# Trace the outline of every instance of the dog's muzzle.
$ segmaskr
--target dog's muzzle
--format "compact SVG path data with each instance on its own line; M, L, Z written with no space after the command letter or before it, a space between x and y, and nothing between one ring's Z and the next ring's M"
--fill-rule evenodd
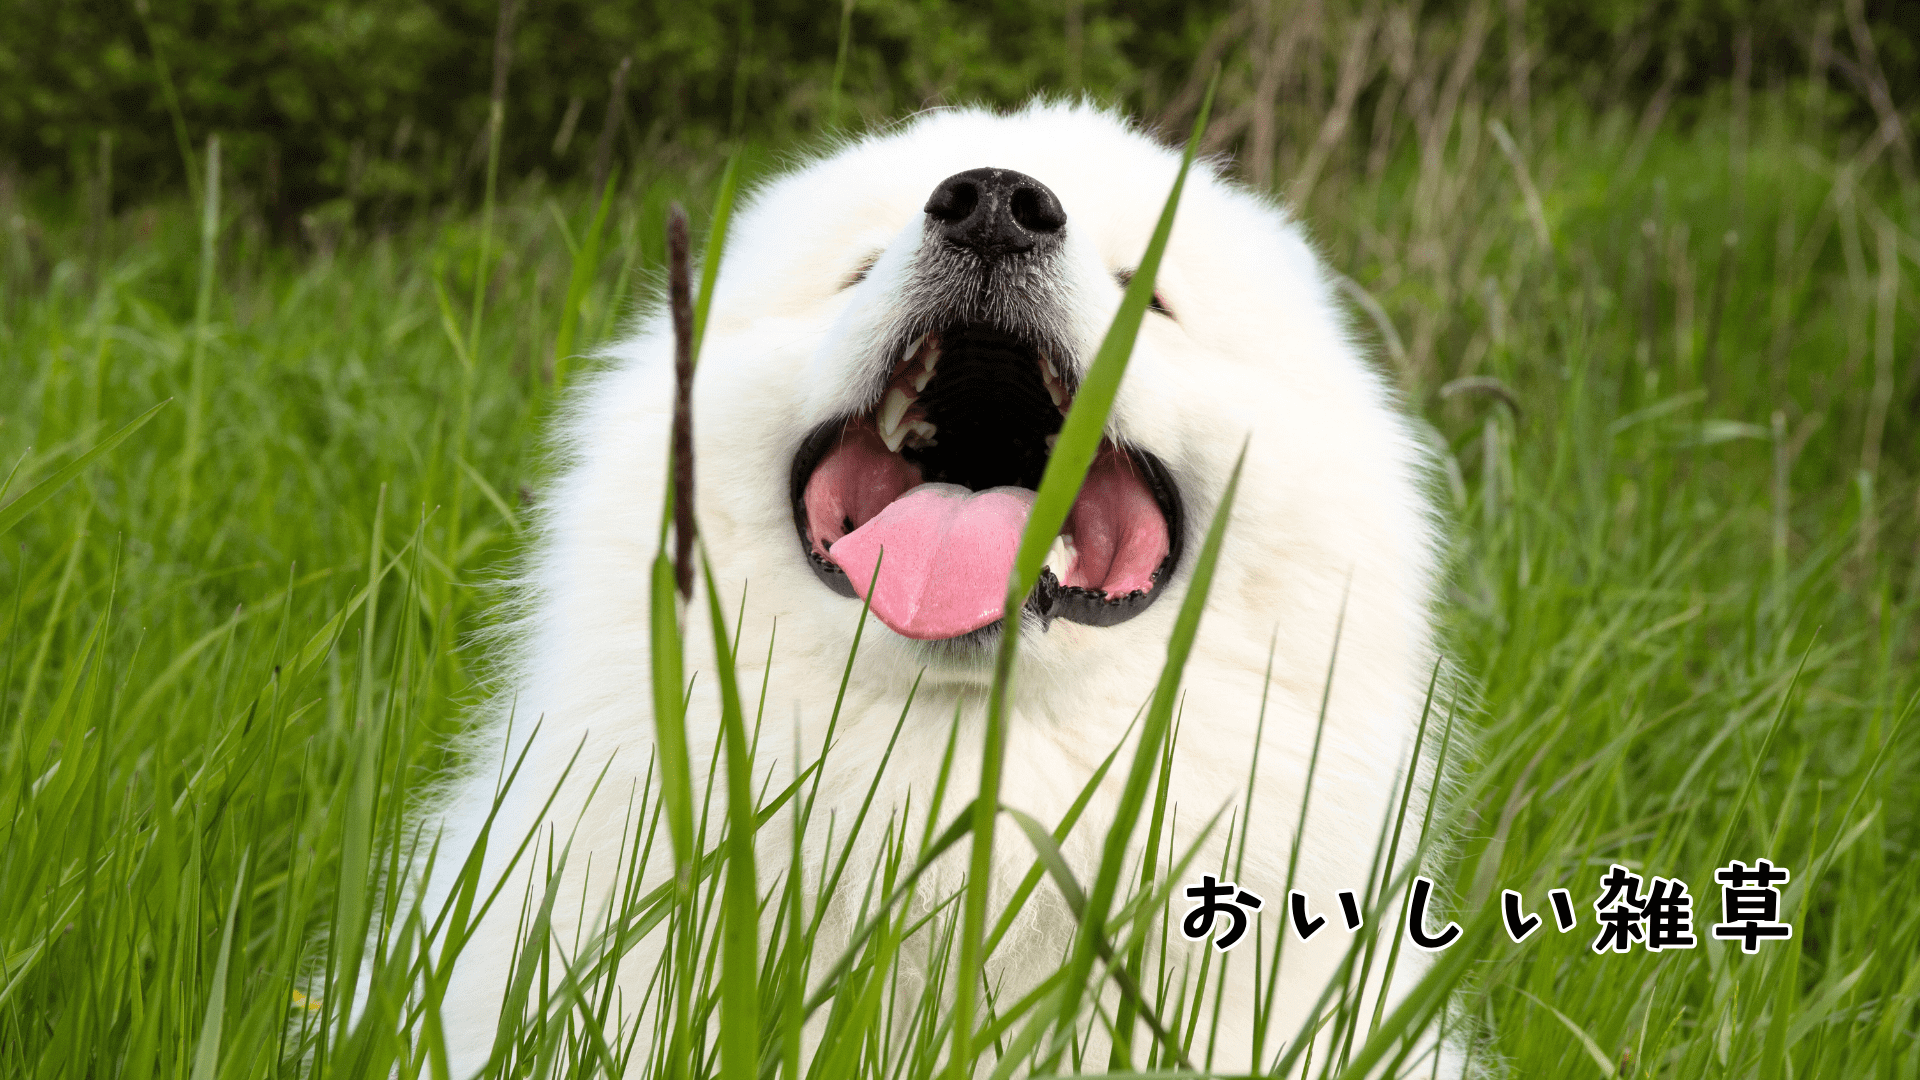
M869 598L873 613L898 634L928 641L964 637L998 623L1021 534L1077 381L1077 366L1059 328L1057 263L1069 219L1059 198L1040 181L1011 169L981 168L954 174L937 186L925 206L924 241L903 295L909 313L902 336L883 352L884 372L871 405L813 429L792 459L791 492L794 519L805 556L823 583L845 596ZM1180 500L1164 465L1145 450L1105 440L1025 609L1044 627L1056 618L1097 626L1112 626L1137 615L1158 598L1178 562L1182 533Z

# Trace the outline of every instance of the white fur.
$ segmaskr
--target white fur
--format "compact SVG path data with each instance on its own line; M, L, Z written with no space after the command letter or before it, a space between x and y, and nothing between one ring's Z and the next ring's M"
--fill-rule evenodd
M1112 432L1162 459L1186 500L1186 556L1165 597L1136 619L1108 629L1063 622L1024 634L1007 742L1004 801L1056 822L1150 696L1199 544L1244 440L1246 470L1184 685L1172 793L1183 834L1243 794L1272 642L1271 682L1242 883L1264 894L1267 940L1279 930L1289 851L1337 631L1344 620L1297 881L1330 923L1312 942L1289 941L1268 1056L1296 1030L1347 946L1334 893L1365 888L1378 829L1399 787L1437 655L1429 612L1438 557L1420 444L1360 348L1311 245L1278 208L1197 164L1192 172L1157 282L1176 319L1148 314L1112 416ZM795 722L807 761L818 754L861 606L817 582L796 539L789 499L789 463L802 436L822 421L871 405L872 373L853 363L881 334L921 235L922 205L943 177L984 164L1021 171L1050 185L1067 211L1065 300L1083 371L1122 295L1113 273L1137 265L1174 179L1180 157L1110 115L1084 106L1038 104L1014 115L943 109L850 144L763 186L736 213L725 250L694 390L699 525L731 621L745 593L739 675L749 701L769 674L759 773L787 782ZM501 769L539 728L500 814L485 880L491 886L516 840L542 822L570 849L555 908L556 939L571 952L582 919L596 923L650 754L649 568L657 550L671 404L671 334L664 310L649 315L578 394L563 433L564 467L541 499L541 538L524 583L525 615L477 765L444 802L442 852L463 853L478 833ZM932 650L868 622L804 854L816 881L830 813L845 827L860 804L916 674L926 674L878 796L880 810L927 803L956 708L961 722L948 817L976 788L982 709L992 654ZM444 1008L456 1068L474 1069L490 1048L529 871L525 858L457 967ZM1070 917L1046 888L991 965L1008 998L1053 968L1070 937ZM699 786L719 733L703 597L688 614L691 754ZM1253 964L1246 950L1231 968L1214 1067L1246 1066ZM1126 753L1066 848L1077 875L1088 882L1120 788ZM995 851L1000 896L1029 866L1032 849L1004 824ZM645 995L657 953L643 942L619 975L628 1009ZM763 888L785 871L785 825L764 832ZM1389 999L1411 986L1430 958L1404 947ZM1221 865L1222 826L1189 875ZM949 888L967 860L963 843L941 868ZM437 872L422 894L437 910L449 873ZM1429 771L1423 768L1408 820L1418 822ZM1174 937L1170 950L1197 960L1202 948ZM857 286L846 283L877 252L880 260ZM648 883L661 880L663 835Z

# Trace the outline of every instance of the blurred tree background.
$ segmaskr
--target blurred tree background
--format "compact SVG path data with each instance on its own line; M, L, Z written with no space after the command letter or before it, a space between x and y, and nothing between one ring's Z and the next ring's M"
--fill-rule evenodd
M1506 95L1571 94L1599 105L1654 105L1675 119L1733 84L1759 88L1812 74L1832 82L1835 123L1907 127L1894 103L1913 102L1920 73L1920 4L1873 0L1814 6L1787 0L1442 0L1388 5L1368 0L728 0L708 4L539 0L0 0L0 175L43 210L103 199L120 208L187 191L190 163L212 133L222 138L225 175L282 232L317 207L367 221L477 194L484 179L490 101L501 90L503 177L577 179L642 159L664 167L737 139L777 146L830 125L856 127L947 101L1015 103L1035 93L1087 93L1164 126L1183 122L1197 102L1196 71L1224 64L1223 111L1209 148L1233 151L1256 183L1303 164L1330 109L1350 118L1343 142L1394 139L1394 126L1373 119L1458 98L1463 78Z

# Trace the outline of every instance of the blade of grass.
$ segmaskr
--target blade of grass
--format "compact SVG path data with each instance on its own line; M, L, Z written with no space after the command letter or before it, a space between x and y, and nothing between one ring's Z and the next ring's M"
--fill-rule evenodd
M1108 942L1102 956L1110 966L1118 955L1136 952L1142 949L1156 923L1164 927L1164 921L1155 917L1166 907L1192 861L1224 812L1223 806L1200 830L1193 843L1177 859L1169 852L1168 871L1157 886L1136 896L1110 925L1133 924L1129 938L1116 949ZM1033 1006L1027 1023L993 1073L993 1080L1009 1080L1020 1062L1029 1055L1046 1028L1054 1024L1058 1015L1058 1001ZM1142 1002L1145 998L1130 973L1122 971L1113 976L1122 989L1131 984ZM1064 966L1047 980L1056 985L1070 973ZM1160 945L1164 960L1166 942L1163 933ZM1174 1071L1163 1075L1204 1075ZM1165 1001L1163 984L1159 1000ZM1168 1028L1169 1038L1177 1040ZM1076 1061L1076 1067L1084 1067L1083 1063ZM1181 1006L1176 1000L1175 1011Z
M721 1048L721 1080L754 1080L759 1046L758 959L759 912L755 865L755 833L751 762L730 641L709 559L702 558L722 707L721 723L725 745L727 794L726 879L721 920L723 959L719 1037Z
M683 706L684 669L674 569L663 546L653 563L651 583L651 657L655 738L660 765L661 789L673 859L675 908L688 915L692 912L694 847L691 770ZM670 1062L686 1062L688 1034L684 1026L691 989L690 957L675 964Z
M618 923L589 939L570 962L564 980L579 985L610 975L630 948L680 908L682 901L681 884L676 878L624 904ZM810 763L779 795L755 812L751 827L757 831L797 797L802 786L819 766ZM724 850L705 853L693 868L692 877L696 885L707 880L723 867ZM478 853L470 857L464 872L479 874ZM533 837L531 833L509 862L509 866L516 864ZM486 904L490 906L507 879L504 873ZM456 911L455 920L465 925L477 924L480 918L462 919ZM552 795L536 819L544 820L552 802ZM557 994L548 994L548 1002L558 1001ZM552 788L556 796L563 778ZM558 1002L563 1009L572 998Z
M97 445L45 480L40 482L0 509L0 535L4 533L42 503L62 489L98 459L110 452L128 437L148 422L173 399L168 398L153 406Z
M1574 1035L1587 1055L1597 1066L1602 1076L1611 1079L1618 1074L1613 1062L1599 1046L1592 1036L1574 1020L1561 1011L1524 989L1516 986L1514 990L1554 1016L1564 1027Z
M369 935L369 897L363 886L373 875L380 750L384 739L372 707L372 644L378 628L379 585L385 573L380 556L384 547L384 485L375 510L368 546L361 663L355 697L351 758L338 796L341 816L339 873L333 932L340 960L337 985L347 989L350 996L358 991L360 970ZM336 1012L340 1042L345 1043L352 1019L351 996ZM329 995L326 1005L331 1009L336 995Z
M803 1020L832 999L840 981L858 960L860 949L884 921L884 917L941 855L973 831L974 808L970 805L959 812L947 828L921 856L893 892L876 907L874 917L867 920L849 938L847 948L807 1001L803 1011Z
M1031 842L1075 917L1084 918L1087 901L1063 855L1047 829L1031 815L1003 806L1003 811L1013 818ZM1096 951L1108 968L1108 974L1121 989L1125 1000L1153 1033L1172 1059L1188 1070L1193 1067L1179 1043L1143 996L1131 973L1114 954L1110 943L1103 937L1093 945ZM1070 979L1074 973L1071 967L1065 970Z
M134 8L144 30L162 95L172 126L177 149L181 156L190 199L198 201L200 195L198 169L176 87L154 31L149 0L135 0Z
M1347 595L1343 593L1336 624L1316 720L1315 734L1308 757L1308 764L1301 793L1298 816L1291 840L1286 875L1283 887L1285 893L1290 895L1294 887L1307 818L1324 737L1328 709L1346 612ZM1285 930L1290 914L1283 910L1270 962L1271 984L1277 988L1287 940ZM1263 1030L1258 1032L1255 1040L1257 1047L1264 1042Z
M0 479L0 500L5 500L7 494L11 489L12 484L27 460L31 455L30 445L17 460L4 479ZM8 505L4 501L0 501L0 506Z
M598 266L605 228L617 179L617 172L608 176L602 188L595 213L578 248L571 253L573 257L567 293L555 339L552 358L553 382L556 387L564 387L570 373L576 328L594 273Z
M1815 641L1810 639L1792 676L1782 693L1779 707L1750 764L1738 796L1731 805L1742 808L1747 807L1759 775L1768 760L1767 754L1791 710L1793 694L1805 669L1807 659L1812 653ZM1713 865L1718 866L1724 865L1728 857L1734 828L1740 818L1739 814L1728 813L1718 838L1710 850L1714 852Z
M838 128L844 76L851 37L851 19L855 0L843 0L836 57L830 83L826 127L830 130Z
M724 248L737 186L741 154L737 149L728 159L715 200L713 215L704 253L700 291L693 312L692 362L697 364L700 345L703 340L714 288Z
M1431 827L1439 791L1439 778L1444 775L1452 730L1452 709L1443 734L1440 757L1436 760L1426 811L1415 852L1376 895L1364 916L1369 932L1349 945L1336 972L1327 980L1308 1017L1269 1072L1286 1075L1300 1055L1311 1052L1313 1035L1333 1016L1323 1012L1327 1004L1348 985L1354 965L1388 923L1382 919L1396 893L1403 896L1403 907L1432 836L1445 834L1457 821L1458 813L1450 814L1437 834ZM1445 998L1465 972L1464 956L1477 954L1479 943L1490 935L1492 923L1483 918L1472 921L1446 951L1446 958L1435 965L1382 1023L1371 1026L1368 1039L1349 1067L1356 1075L1364 1075L1406 1029L1419 1029L1430 1017L1444 1007ZM1397 930L1381 985L1390 985L1402 935ZM1276 990L1278 985L1278 964L1273 967Z
M203 191L199 277L189 343L188 380L185 427L179 463L179 527L183 527L193 509L193 479L201 447L205 390L205 347L213 293L220 211L220 144L218 135L208 137L205 187Z
M1389 862L1380 875L1379 895L1386 895L1396 874L1392 861L1400 850L1401 831L1415 781L1431 713L1440 664L1437 660L1429 685L1397 810L1393 837L1388 848ZM1436 781L1430 792L1421 827L1423 839L1431 827L1434 803L1439 794L1439 768L1447 759L1451 746L1453 711L1450 705L1435 769ZM1404 935L1396 934L1388 950L1381 982L1382 986L1390 986L1398 960ZM1377 996L1368 1032L1378 1028L1384 1014L1386 994ZM1362 967L1371 965L1377 938L1370 945ZM1370 890L1367 902L1372 903L1374 895Z
M984 736L979 794L974 805L974 832L963 914L949 1073L950 1080L963 1080L969 1073L975 1009L974 988L980 980L993 839L1003 757L1007 704L1022 612L1027 597L1038 580L1046 554L1064 524L1103 437L1106 421L1126 368L1140 324L1152 300L1155 275L1170 235L1181 194L1204 129L1219 78L1216 70L1149 245L1078 391L1049 457L1009 578ZM1077 1003L1078 990L1070 984L1062 989L1069 1004Z
M1139 891L1144 893L1152 891L1158 865L1160 840L1163 835L1172 769L1173 748L1177 740L1177 729L1174 736L1167 741L1162 751L1152 811L1149 816L1145 847L1140 864ZM1130 1000L1121 1001L1116 1013L1108 1066L1109 1071L1131 1070L1131 1044L1133 1033L1134 1007ZM1143 937L1127 954L1126 970L1129 977L1138 981L1144 961L1145 941ZM1258 735L1256 735L1256 751L1250 774L1257 766ZM1244 804L1250 807L1252 803L1249 797Z
M488 1064L490 1071L502 1070L507 1063L518 1031L524 1025L536 973L548 958L553 908L557 900L571 843L555 858L549 849L546 871L547 882L539 906L530 922L520 931L516 942L519 952L501 1009L500 1018ZM550 834L548 844L553 842Z
M1111 768L1132 729L1131 723L1125 735L1091 775L1052 833L1055 843L1064 843ZM1002 939L1011 928L1026 900L1046 872L1045 864L1037 858L1035 863L1007 902L988 937L983 952L986 957L991 957Z
M195 1049L191 1080L213 1080L217 1070L222 1029L226 1010L226 993L234 930L239 914L239 905L247 883L247 868L251 849L243 851L235 877L234 891L222 930L221 943L211 981L207 1006Z
M1127 849L1149 786L1158 768L1163 745L1170 727L1182 673L1197 632L1245 461L1244 444L1220 500L1200 553L1193 566L1187 590L1168 645L1167 657L1143 726L1141 737L1105 842L1095 882L1079 924L1068 978L1062 989L1063 1006L1052 1052L1043 1068L1053 1070L1077 1016L1079 999L1085 988L1098 949L1104 941L1108 916L1127 857Z
M905 728L914 700L917 696L922 675L917 676L902 705L900 715L878 762L873 769L874 774L849 829L849 840L858 835L870 811L901 733ZM845 843L821 893L830 897L836 893L848 862L853 854L853 844ZM825 914L825 905L816 910L814 921L808 928L809 937L818 933L820 920Z
M1042 477L1033 508L1019 546L1005 601L1008 623L1013 623L1040 575L1047 553L1070 514L1084 478L1100 447L1108 417L1130 359L1139 328L1153 299L1157 270L1169 239L1180 198L1209 116L1219 76L1216 72L1193 128L1173 184L1153 234L1105 336L1076 392Z

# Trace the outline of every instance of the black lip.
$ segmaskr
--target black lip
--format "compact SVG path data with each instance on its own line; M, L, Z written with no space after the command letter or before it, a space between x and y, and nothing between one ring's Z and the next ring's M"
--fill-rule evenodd
M1055 617L1087 625L1106 627L1125 622L1148 608L1166 591L1164 587L1178 565L1184 538L1184 519L1176 489L1163 463L1156 456L1137 448L1119 446L1140 467L1167 524L1169 541L1169 552L1151 575L1149 587L1112 598L1101 591L1060 585L1051 570L1044 570L1026 606L1041 618L1043 630Z
M940 446L901 452L922 469L924 481L958 483L976 490L1007 484L1037 490L1047 457L1045 437L1058 432L1061 419L1039 378L1036 348L1003 332L974 326L952 327L942 333L942 360L923 394L931 415L941 418ZM1168 527L1169 550L1147 588L1113 598L1100 591L1061 585L1051 571L1044 571L1025 608L1044 630L1055 618L1103 628L1127 621L1154 603L1179 565L1185 533L1182 500L1163 461L1139 447L1117 444L1140 468ZM835 593L852 599L858 596L846 572L812 548L804 496L808 479L847 425L865 414L865 410L835 418L810 430L795 452L790 471L790 503L801 552L818 579ZM998 623L947 642L990 638Z
M847 574L828 559L814 550L809 534L809 521L804 499L806 484L814 470L843 430L855 417L850 415L821 424L808 434L793 458L790 474L790 494L793 517L803 553L817 577L833 591L848 598L856 598L857 594Z

